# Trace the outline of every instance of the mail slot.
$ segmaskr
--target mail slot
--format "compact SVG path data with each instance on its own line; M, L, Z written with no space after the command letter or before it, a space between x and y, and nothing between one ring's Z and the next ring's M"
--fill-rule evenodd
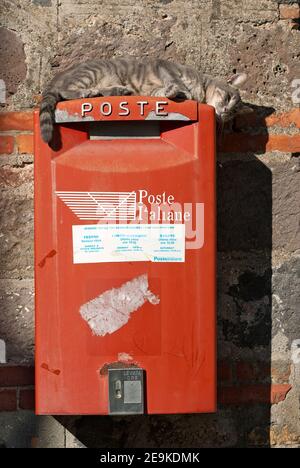
M192 101L177 102L162 98L125 96L60 102L56 110L53 142L49 146L41 140L38 111L35 112L35 270L36 300L36 414L141 414L214 412L216 407L215 334L216 270L215 145L215 122L213 107Z

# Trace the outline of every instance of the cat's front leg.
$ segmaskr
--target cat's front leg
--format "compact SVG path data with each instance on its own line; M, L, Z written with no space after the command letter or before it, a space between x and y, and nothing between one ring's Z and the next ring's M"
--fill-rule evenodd
M113 86L104 88L94 88L89 90L90 92L89 97L106 96L123 96L130 95L134 94L134 90L128 86L116 85L117 86Z
M161 97L165 97L171 99L191 99L192 97L191 93L186 89L182 89L175 83L171 83L171 84L165 87L159 88L154 89L151 93L152 96Z

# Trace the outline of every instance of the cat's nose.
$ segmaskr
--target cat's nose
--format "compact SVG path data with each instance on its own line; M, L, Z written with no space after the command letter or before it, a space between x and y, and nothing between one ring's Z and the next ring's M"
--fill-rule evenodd
M223 109L224 112L227 112L228 108L225 106Z

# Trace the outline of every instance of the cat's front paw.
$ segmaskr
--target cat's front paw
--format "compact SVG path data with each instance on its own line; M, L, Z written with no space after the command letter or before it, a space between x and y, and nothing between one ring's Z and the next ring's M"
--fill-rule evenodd
M191 99L191 94L186 90L182 90L176 85L171 85L166 88L165 93L166 97L170 99L181 99L179 100Z
M179 87L177 85L173 84L170 85L166 87L164 92L166 97L170 99L174 99L180 91Z
M134 90L129 87L125 87L121 86L123 87L115 87L113 90L113 95L118 96L123 96L130 95L134 94Z

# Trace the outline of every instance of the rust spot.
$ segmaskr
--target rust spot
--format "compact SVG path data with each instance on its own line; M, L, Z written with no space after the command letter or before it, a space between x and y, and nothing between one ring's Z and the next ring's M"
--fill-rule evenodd
M131 362L123 362L115 361L117 362L107 363L100 369L100 374L101 376L105 376L108 375L108 370L111 369L130 368L134 367L138 367L139 366L135 363Z
M56 375L59 375L61 371L58 369L50 369L48 365L49 364L43 363L42 362L41 368L42 368Z
M47 259L50 258L51 258L56 255L57 251L53 249L53 250L50 251L38 264L38 266L42 268L43 266L44 268Z

